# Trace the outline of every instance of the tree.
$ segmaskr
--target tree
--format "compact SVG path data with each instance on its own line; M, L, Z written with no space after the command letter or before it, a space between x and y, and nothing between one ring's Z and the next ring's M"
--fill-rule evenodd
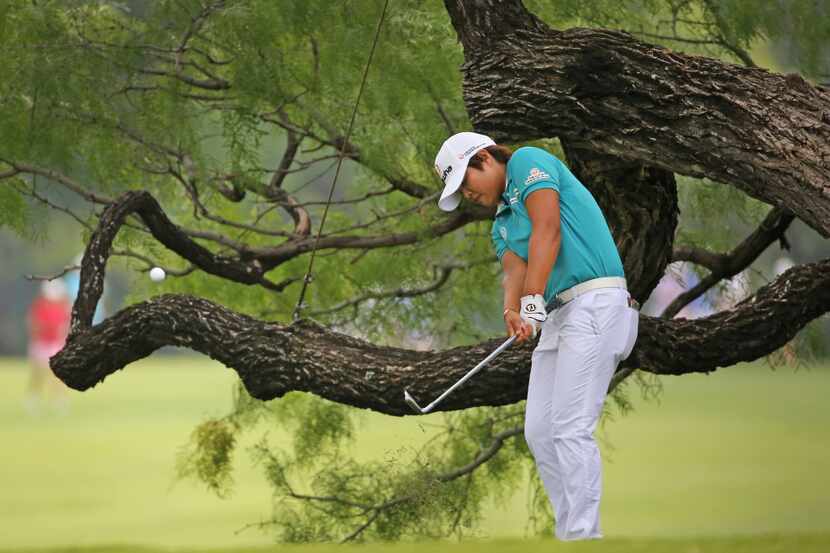
M301 425L293 457L262 445L258 452L273 486L320 510L284 511L276 519L286 540L392 538L407 534L444 535L474 524L483 496L508 490L529 455L519 439L532 345L512 348L441 406L450 414L441 446L420 452L400 474L343 460L338 445L354 433L345 405L396 415L409 413L400 393L405 386L418 398L435 397L469 369L468 359L482 356L501 340L478 337L469 324L499 300L498 266L489 250L487 210L467 206L447 216L434 209L438 187L431 169L434 150L447 134L470 126L508 144L535 141L558 149L603 207L622 256L633 296L644 302L672 260L688 260L711 270L700 286L674 303L663 317L641 317L639 342L612 382L614 390L632 374L648 390L648 375L704 372L769 355L830 308L830 260L794 267L731 309L696 321L670 318L686 303L749 265L775 241L786 245L785 231L796 216L827 238L830 233L829 180L830 93L796 74L778 75L756 67L747 49L753 37L786 34L776 14L739 1L629 0L621 13L618 2L535 1L531 12L519 0L446 0L444 10L413 0L397 3L383 19L380 3L275 3L262 0L169 0L138 18L117 2L33 3L17 0L2 7L4 50L0 111L0 193L20 221L23 196L74 217L87 235L80 287L67 346L51 360L54 373L81 391L166 344L187 347L221 361L241 376L234 412L196 429L193 452L182 459L181 472L197 474L219 493L227 492L234 437L264 415ZM697 244L674 244L678 222L678 178L710 179L771 207L754 232L725 254ZM136 301L100 324L90 326L109 259L113 254L178 277L163 295ZM379 344L336 331L361 329L373 341L400 328L449 336L445 344L480 342L427 353ZM316 242L323 203L309 192L341 156L353 174ZM319 455L341 463L337 471L320 469L313 494L298 493L289 475L302 458ZM304 315L316 317L289 322L306 270L305 258L314 249L319 255ZM374 54L354 133L345 133L377 25L381 46ZM812 27L820 6L792 1L790 12L813 15L806 51L817 48L827 31ZM738 59L743 65L668 49L613 28L626 28L641 37ZM72 191L85 206L60 202L47 192L56 186ZM294 400L291 391L306 391L331 402ZM808 55L805 76L822 72ZM549 25L591 24L562 31Z

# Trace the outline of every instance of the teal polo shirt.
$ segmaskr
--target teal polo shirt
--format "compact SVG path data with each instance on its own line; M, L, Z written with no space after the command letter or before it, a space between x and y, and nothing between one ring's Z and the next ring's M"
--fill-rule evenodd
M539 147L521 147L513 153L506 166L506 186L493 223L491 235L499 261L508 249L527 262L528 258L528 243L532 228L525 204L527 197L538 189L552 189L558 192L560 212L560 249L543 293L546 303L559 293L577 284L595 278L612 276L624 277L623 266L609 227L600 208L589 191L557 157Z

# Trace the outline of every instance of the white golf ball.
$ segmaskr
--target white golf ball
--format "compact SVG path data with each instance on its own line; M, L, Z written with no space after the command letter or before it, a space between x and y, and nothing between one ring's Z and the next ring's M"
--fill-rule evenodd
M166 277L165 272L162 268L158 267L153 267L150 272L150 277L152 281L157 282L161 281Z

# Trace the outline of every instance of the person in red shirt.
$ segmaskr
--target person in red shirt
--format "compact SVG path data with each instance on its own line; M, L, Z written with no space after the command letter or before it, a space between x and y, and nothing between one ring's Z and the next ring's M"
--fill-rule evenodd
M58 408L65 411L68 405L67 388L52 372L49 365L49 359L63 348L69 329L71 313L71 306L65 285L62 280L56 279L42 283L40 293L33 302L28 312L30 377L26 389L25 406L32 414L36 411L39 403L48 401L47 394L52 396Z

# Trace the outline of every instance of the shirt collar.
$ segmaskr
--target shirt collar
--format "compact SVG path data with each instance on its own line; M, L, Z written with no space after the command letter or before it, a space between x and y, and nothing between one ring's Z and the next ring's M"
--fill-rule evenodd
M509 178L511 177L506 177L506 180L504 192L501 195L502 201L507 204L509 204L510 200L509 192L510 188L510 184L512 183L512 179Z
M510 203L509 188L510 181L509 178L505 186L505 190L500 197L500 201L497 207L496 215L498 216L501 212L510 207Z

